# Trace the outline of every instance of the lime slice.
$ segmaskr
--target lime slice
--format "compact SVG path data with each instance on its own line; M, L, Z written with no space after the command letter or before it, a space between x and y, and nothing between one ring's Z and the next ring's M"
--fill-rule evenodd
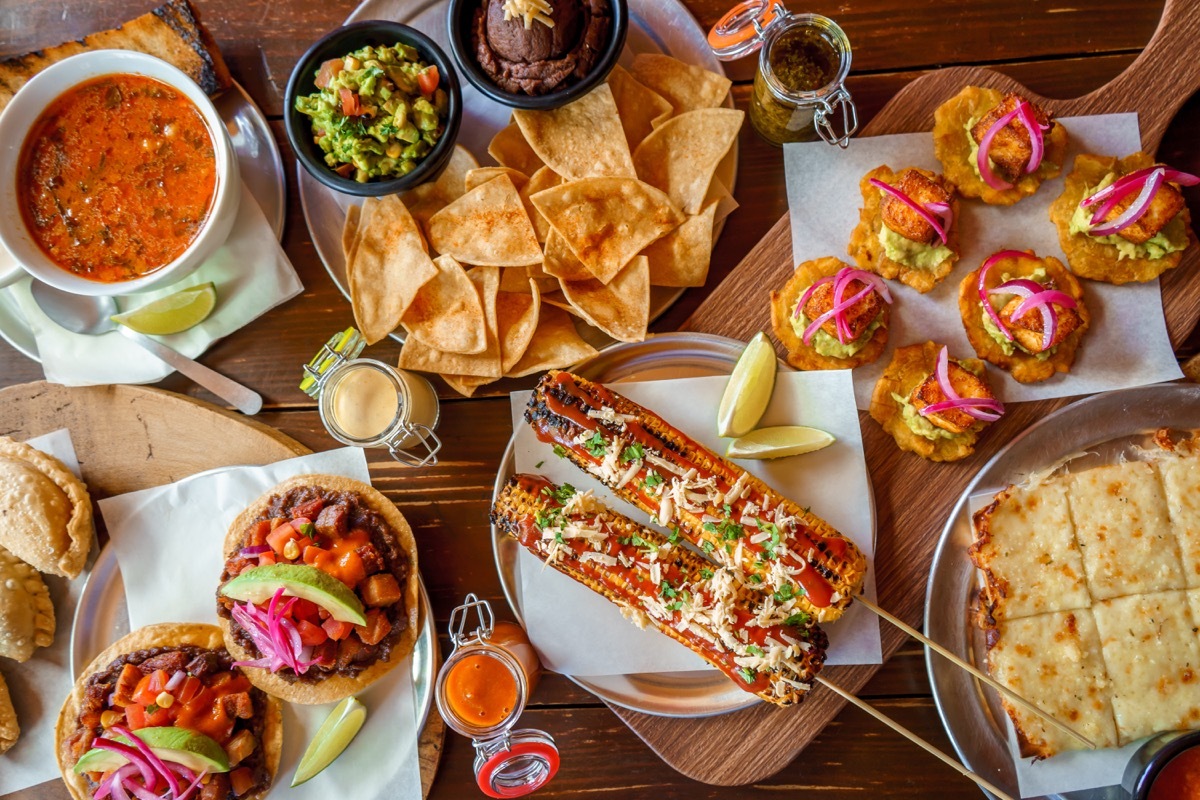
M731 442L726 453L729 458L762 460L793 456L822 449L835 442L835 437L824 431L810 427L798 426L781 426L758 429Z
M317 731L305 752L291 782L291 787L295 787L306 782L329 766L346 748L355 737L363 725L366 715L366 707L352 695L344 699L336 706Z
M774 387L776 371L776 354L772 345L764 333L759 332L750 341L737 361L723 395L718 412L718 434L723 437L735 437L742 436L753 430L767 408Z
M168 335L183 332L197 325L209 316L216 304L216 291L212 282L187 288L151 302L136 309L112 316L113 321L139 333L150 335Z

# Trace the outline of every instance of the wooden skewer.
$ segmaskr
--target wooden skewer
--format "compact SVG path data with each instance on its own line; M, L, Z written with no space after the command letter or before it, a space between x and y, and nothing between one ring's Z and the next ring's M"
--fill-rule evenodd
M819 675L815 679L854 705L908 739L985 790L989 791L1001 800L1014 800L1009 794L999 789L984 778L968 769L964 765L952 758L856 696Z
M1002 693L1019 706L1034 714L1064 733L1076 739L1091 749L1096 749L1097 745L1054 716L1043 710L1008 687L1000 683L880 607L861 594L856 600L882 618L923 643L923 644L963 669L988 686Z

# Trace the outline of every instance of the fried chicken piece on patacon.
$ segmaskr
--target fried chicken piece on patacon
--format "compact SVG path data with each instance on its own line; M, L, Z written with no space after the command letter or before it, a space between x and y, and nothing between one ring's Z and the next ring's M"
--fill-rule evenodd
M1015 182L1027 166L1032 155L1032 144L1029 132L1018 116L1014 117L993 137L988 154L999 176L1009 182ZM972 137L977 144L981 144L987 132L999 119L1015 109L1024 98L1014 93L1007 93L1000 104L988 111L971 130ZM1035 120L1041 126L1051 125L1052 116L1034 103L1028 101Z
M1145 213L1138 219L1115 234L1135 244L1143 244L1156 235L1182 210L1185 204L1185 198L1175 185L1164 181L1153 197ZM1104 218L1100 224L1114 220L1133 204L1139 193L1132 192L1116 204Z
M1081 318L1075 309L1070 309L1051 302L1051 306L1057 318L1055 334L1048 347L1043 347L1044 341L1043 315L1039 308L1031 308L1018 319L1013 316L1024 298L1014 297L999 312L1001 319L1011 332L1014 338L1023 348L1032 353L1041 353L1058 345L1077 329L1081 323ZM1053 280L1046 285L1047 290L1056 288Z
M844 315L852 341L858 340L883 309L883 302L876 291L872 291L863 298L847 309ZM803 312L810 323L833 308L833 282L827 282L816 289L804 305ZM867 284L853 278L848 283L843 293L843 299L850 298L863 290ZM834 317L822 323L821 330L837 339L837 326Z
M961 398L995 399L990 386L985 378L977 375L963 367L953 360L949 360L947 372L951 386ZM937 413L926 415L925 419L932 424L953 434L960 434L972 427L978 421L961 409L950 409ZM938 383L936 374L932 373L914 388L907 400L918 410L948 399Z
M880 213L883 223L891 230L912 241L924 244L936 244L939 237L931 224L914 210L899 199L885 192L881 200ZM899 174L894 187L922 207L932 203L951 203L951 191L938 180L934 180L914 169L906 169Z

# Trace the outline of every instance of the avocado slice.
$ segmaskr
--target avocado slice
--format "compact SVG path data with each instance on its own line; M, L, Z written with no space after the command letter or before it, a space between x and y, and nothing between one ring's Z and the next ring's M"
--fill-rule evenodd
M251 568L225 583L220 590L221 594L232 599L259 604L268 601L279 588L283 588L286 596L292 596L311 601L328 611L334 620L366 626L363 604L350 588L334 577L312 566L303 564L274 564Z
M205 735L185 728L173 727L148 727L137 730L133 734L149 746L152 752L162 760L179 764L197 773L205 770L209 773L228 772L230 768L227 755L221 746L213 739ZM79 758L73 772L80 774L91 772L107 772L129 763L127 758L116 752L100 748L92 748ZM125 737L115 737L114 741L127 745L132 743Z

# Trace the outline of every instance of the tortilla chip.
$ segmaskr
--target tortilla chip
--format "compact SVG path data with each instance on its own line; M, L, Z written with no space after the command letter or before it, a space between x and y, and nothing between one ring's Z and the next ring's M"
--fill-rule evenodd
M557 109L543 111L516 109L514 116L528 144L546 165L568 181L592 177L635 178L636 174L612 92L607 84L602 84L581 98Z
M1076 208L1089 190L1093 191L1109 172L1124 174L1155 164L1151 156L1139 152L1120 159L1082 153L1077 156L1072 171L1065 177L1063 193L1049 206L1050 218L1057 228L1059 241L1072 272L1081 277L1114 284L1150 281L1179 265L1186 250L1170 253L1158 259L1138 258L1122 258L1117 247L1084 234L1071 234L1070 223ZM1192 246L1196 245L1189 209L1185 206L1179 213Z
M652 53L643 53L635 56L630 71L636 80L667 100L671 104L675 115L703 108L714 108L722 105L732 85L730 80L719 74L680 61L664 54Z
M500 165L514 169L526 175L532 175L545 164L527 141L519 126L514 121L497 133L489 143L488 152Z
M932 267L913 267L889 258L879 237L882 226L882 191L869 182L872 178L895 186L898 173L893 172L887 165L882 165L864 175L860 182L860 190L863 200L859 222L851 234L847 250L861 268L891 280L897 279L921 293L928 292L949 275L961 254L958 234L961 200L950 185L952 221L947 233L951 255ZM946 179L928 170L913 168L930 179L945 184Z
M500 270L500 279L498 289L499 292L506 292L519 293L528 291L528 282L530 278L528 267L524 269L514 268L508 268Z
M549 223L536 208L530 198L534 194L561 184L563 178L548 167L543 167L533 174L525 185L519 188L519 193L533 224L538 241L544 244L547 240L551 227Z
M424 183L403 194L401 198L414 218L424 227L435 213L466 193L465 176L469 171L479 168L478 160L462 145L456 145L452 155L442 173L433 181Z
M448 386L461 395L468 398L472 397L477 390L483 386L493 383L499 379L486 377L443 374L441 376Z
M1054 121L1051 129L1045 134L1043 162L1036 172L1022 174L1013 187L1005 190L994 189L983 181L970 159L972 140L967 128L971 121L982 118L987 111L1002 102L1004 94L996 89L967 86L954 97L948 100L935 110L933 131L934 153L943 166L943 173L964 197L983 199L985 203L995 205L1010 205L1035 193L1043 181L1055 178L1060 174L1065 163L1068 140L1067 130L1060 122Z
M526 268L529 278L533 280L539 291L543 296L549 292L556 292L560 290L559 279L545 272L544 264L532 265Z
M574 306L564 293L562 289L562 282L555 278L556 284L556 289L549 291L543 291L541 297L544 308L547 305L553 306L562 310L575 317L584 318L579 309Z
M1038 268L1044 269L1047 278L1053 281L1056 289L1075 298L1077 305L1075 311L1080 316L1081 324L1053 349L1053 354L1043 359L1014 346L1011 355L1006 354L1001 346L987 331L983 322L984 311L980 301L978 285L979 270L969 273L960 284L958 305L967 336L977 355L1002 369L1009 371L1013 378L1023 384L1049 379L1059 372L1069 372L1082 338L1090 323L1090 315L1083 298L1083 289L1078 279L1068 271L1062 263L1051 255L1039 259L1007 258L997 262L985 279L985 285L990 288L1000 285L1006 275L1015 278L1030 278Z
M618 178L592 178L564 184L531 196L534 205L563 236L573 252L598 280L607 284L638 252L682 223L685 218L665 193L636 179Z
M430 242L439 253L452 255L461 262L480 266L522 266L541 262L542 254L535 232L512 180L506 175L501 175L464 195L434 215L429 221Z
M566 368L597 354L596 350L579 336L571 316L561 309L542 304L535 332L529 345L519 361L506 373L508 377L521 377L555 368Z
M802 370L848 369L876 361L884 352L889 338L891 305L884 303L882 313L882 324L876 329L868 343L855 354L847 358L823 355L804 343L791 324L792 315L801 296L816 281L826 276L833 275L848 265L835 257L824 257L799 264L782 289L770 292L770 303L772 327L776 337L785 348L787 364Z
M343 255L347 263L349 262L353 244L357 235L359 224L361 218L362 206L356 205L351 205L347 210L346 218L344 223L341 242Z
M642 254L648 258L650 285L680 287L703 286L710 266L713 238L713 226L717 203L712 203L698 214L690 217L676 229L647 247ZM546 257L549 262L549 246Z
M942 345L930 341L895 349L892 360L880 377L874 389L869 413L896 442L901 450L912 452L931 461L946 462L959 460L972 454L981 431L974 427L955 437L931 440L917 434L904 422L901 405L890 396L894 393L907 398L916 386L933 373ZM986 370L985 363L977 359L957 359L951 353L950 357L970 370Z
M656 121L665 122L673 113L672 104L655 92L637 81L632 75L618 64L609 75L607 80L612 92L630 151L636 151L637 146L654 130Z
M667 193L673 202L686 213L695 214L700 210L718 164L734 143L746 114L738 109L706 108L675 116L653 131L639 146L634 156L634 164L640 179Z
M545 255L542 268L547 275L565 281L579 281L590 280L595 277L582 262L578 259L570 248L565 239L555 228L551 228L546 242Z
M714 217L714 231L718 225L738 208L739 204L724 184L719 178L714 177L710 183L701 208L715 202L717 206Z
M483 352L487 344L486 322L479 294L463 267L451 256L443 255L433 259L439 273L423 286L405 314L402 323L408 333L431 347L448 352L471 354Z
M487 329L487 346L483 352L475 354L450 353L430 347L416 337L409 338L404 344L399 357L398 368L443 374L474 376L495 379L502 376L500 350L497 334L496 301L499 285L499 267L476 267L467 272L481 297Z
M588 322L619 341L636 342L645 340L649 318L649 271L647 258L639 254L606 285L596 280L562 282L564 295Z
M497 297L497 324L500 346L503 372L507 374L524 354L530 343L537 327L540 311L540 293L532 278L529 282L530 293L500 293Z
M466 190L470 191L487 182L501 175L507 175L512 181L518 191L529 182L529 177L515 169L504 167L481 167L468 172L465 179Z
M398 197L393 195L380 198L374 203L374 209L362 212L367 224L361 221L352 260L346 264L353 311L357 326L369 345L381 340L397 327L420 288L437 275L437 269L427 253L422 235L415 221Z

